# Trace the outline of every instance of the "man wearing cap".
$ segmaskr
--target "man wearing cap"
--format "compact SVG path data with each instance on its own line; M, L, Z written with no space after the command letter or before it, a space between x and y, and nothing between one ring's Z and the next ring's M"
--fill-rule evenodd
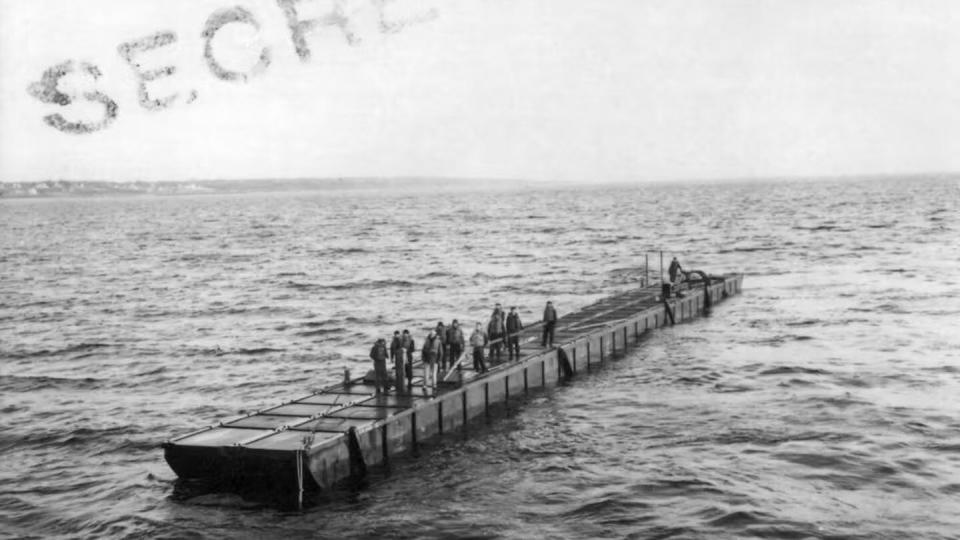
M519 359L520 355L519 348L519 332L524 328L516 311L516 306L512 306L506 320L506 325L508 353L510 361L515 357Z

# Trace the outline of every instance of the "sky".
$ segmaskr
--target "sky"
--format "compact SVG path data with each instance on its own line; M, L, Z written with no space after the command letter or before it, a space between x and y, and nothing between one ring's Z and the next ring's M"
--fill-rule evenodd
M806 177L960 171L960 2L949 0L313 0L0 0L0 181L83 180L163 180L425 176L591 182L600 181Z

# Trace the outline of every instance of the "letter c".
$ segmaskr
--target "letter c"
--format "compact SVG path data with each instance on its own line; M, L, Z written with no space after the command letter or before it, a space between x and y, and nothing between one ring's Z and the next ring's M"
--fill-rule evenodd
M271 62L271 53L269 47L264 47L261 52L259 60L247 73L228 70L221 66L214 55L212 42L218 31L229 23L242 23L251 25L259 32L260 24L251 12L240 6L230 8L224 8L216 11L207 19L202 36L205 40L205 46L204 55L208 66L213 74L222 80L236 82L247 82L249 77L258 75L264 72Z

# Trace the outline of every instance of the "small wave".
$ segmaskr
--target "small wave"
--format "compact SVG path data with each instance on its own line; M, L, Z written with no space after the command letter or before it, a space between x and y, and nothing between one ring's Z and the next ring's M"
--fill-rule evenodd
M831 468L841 470L847 470L850 465L849 460L842 456L833 456L821 453L808 453L784 452L771 454L771 457L792 463L818 469Z
M768 345L778 347L793 341L806 341L815 339L814 337L805 335L777 335L777 336L749 341L748 343L759 345Z
M722 432L709 438L704 438L704 442L727 445L736 445L745 444L759 446L775 446L792 442L818 441L823 442L841 442L858 439L856 436L845 433L810 431L793 432L783 431L773 431L765 429L734 428L727 432Z
M778 383L778 386L784 388L798 386L816 386L816 383L812 381L802 379L792 378L792 379Z
M312 330L301 332L299 332L295 335L303 337L318 337L327 335L334 334L346 331L346 328L336 327L338 328Z
M802 226L798 225L792 227L793 230L797 230L814 232L821 231L827 231L842 230L839 226L827 224L811 226Z
M714 372L696 376L681 376L674 381L679 384L694 385L703 385L712 383L718 379L720 375Z
M17 309L21 309L32 308L45 307L58 306L62 304L60 302L48 301L35 301L22 304L8 306ZM5 303L2 307L8 307Z
M779 246L757 246L755 247L736 247L718 250L717 252L721 254L736 253L750 253L757 252L774 251L780 249Z
M749 392L755 390L755 388L749 386L743 385L731 385L727 384L717 383L711 390L711 392L723 394L726 393L738 393Z
M85 356L89 356L93 352L101 349L113 347L112 344L93 342L95 343L83 343L66 347L61 349L44 349L36 351L31 351L11 352L5 353L9 358L18 359L43 358L49 357L70 355L80 353L85 353Z
M111 440L117 437L127 437L136 435L140 428L136 426L123 426L93 428L85 427L67 431L54 430L40 431L30 431L16 441L16 447L47 447L54 445L62 448L73 447L77 448L91 446L100 447L111 444Z
M257 355L273 353L277 353L284 352L284 349L278 349L266 347L261 348L253 348L249 349L245 348L236 349L229 352L233 354L248 355Z
M405 280L391 280L360 281L329 285L322 287L324 289L336 291L362 289L406 288L414 287L418 284Z
M870 388L872 385L866 380L862 378L858 377L841 377L838 381L840 385L845 386L857 388Z
M427 279L444 278L453 276L454 275L446 272L433 271L427 274L422 275L418 276L417 275L418 279Z
M634 487L634 490L647 496L656 497L664 497L685 496L708 493L715 494L723 493L723 491L710 482L695 479L687 480L663 480L650 484L640 484Z
M311 328L316 328L324 326L336 322L336 319L326 319L321 321L308 321L301 324L302 327Z
M327 251L328 254L337 255L368 253L370 251L364 248L354 247L349 248L334 248Z
M814 319L807 319L799 321L791 322L785 322L785 326L797 327L801 327L812 326L823 323L822 321Z
M825 397L821 396L813 397L807 399L819 405L826 405L833 408L843 409L848 407L869 404L867 402L853 398L849 396L829 396ZM864 384L862 385L851 385L854 386L869 386Z
M639 501L624 500L616 497L609 497L585 504L563 514L563 517L568 518L584 519L585 518L594 519L599 518L613 514L628 514L635 511L650 508L650 505Z
M772 368L760 372L758 375L774 375L797 374L825 375L830 373L829 371L815 368L809 368L798 366L780 366Z
M7 392L35 392L41 390L87 390L99 388L107 381L102 379L90 378L71 378L40 376L25 376L3 375L0 378L0 390Z
M899 306L894 304L886 303L875 306L856 307L848 308L849 311L857 312L876 313L905 314L909 313Z
M309 291L323 288L322 286L317 284L311 283L303 283L291 281L287 281L284 285L284 287L300 291Z
M81 536L91 538L104 538L108 537L115 538L142 538L146 537L161 538L203 538L204 536L198 533L184 530L181 524L165 522L139 515L131 514L106 521L86 521L80 530Z
M162 261L166 264L181 262L189 262L193 263L218 260L222 254L214 252L215 253L191 253L169 258Z
M730 528L739 528L755 524L765 522L759 515L763 515L744 511L734 511L718 518L712 520L708 522L711 526Z
M944 443L933 443L925 446L929 449L942 452L956 453L960 453L960 443L954 443L950 444Z

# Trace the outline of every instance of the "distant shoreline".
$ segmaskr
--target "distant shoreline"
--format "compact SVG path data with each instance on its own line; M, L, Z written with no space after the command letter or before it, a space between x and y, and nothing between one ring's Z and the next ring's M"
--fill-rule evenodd
M536 182L490 179L391 178L334 178L328 179L225 180L173 181L88 181L54 180L49 181L0 183L0 199L118 196L165 196L317 191L363 191L408 189L413 191L422 190L461 191L483 188L500 189L512 189L536 186Z
M451 178L427 177L366 178L362 177L299 179L190 180L186 181L160 181L54 180L27 182L0 182L0 199L73 198L86 198L102 196L166 196L301 192L397 191L406 190L412 192L431 191L454 192L481 191L510 191L527 189L650 186L735 185L739 184L817 182L960 181L960 173L914 173L852 176L746 178L716 179L687 179L665 180L652 179L548 182L516 179Z

